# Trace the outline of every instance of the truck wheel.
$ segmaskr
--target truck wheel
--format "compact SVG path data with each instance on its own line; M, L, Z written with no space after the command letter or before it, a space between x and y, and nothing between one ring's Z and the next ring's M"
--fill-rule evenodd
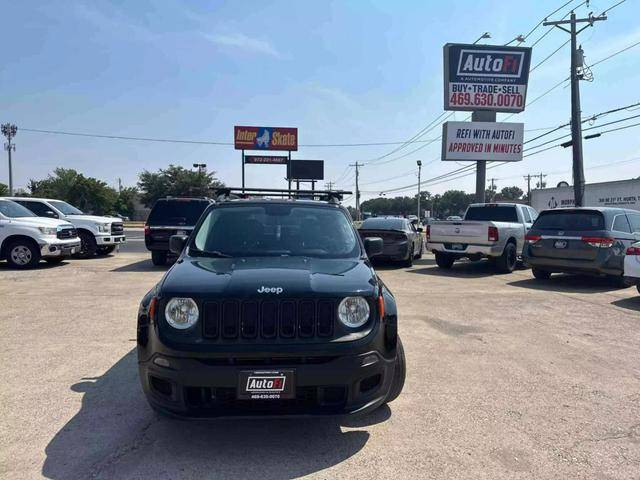
M167 252L163 251L152 251L151 254L152 261L153 265L159 266L163 266L166 264L167 258Z
M37 244L34 242L26 239L24 240L14 240L7 246L6 255L7 261L12 268L22 269L35 268L39 262L41 257L40 251Z
M446 269L450 269L453 265L455 261L454 257L446 253L440 252L436 252L435 257L436 263L439 268Z
M512 243L507 243L503 252L501 256L496 259L495 264L497 271L501 273L512 273L516 267L517 261L517 255L516 246Z
M397 338L397 350L396 359L393 377L391 386L384 403L390 403L399 396L404 386L406 375L406 359L402 343L400 337Z
M406 267L411 267L413 264L414 254L413 245L410 250L407 258L402 263L403 266Z
M535 278L539 280L548 280L551 276L551 272L534 267L532 267L532 273Z
M93 235L89 232L83 231L79 231L78 235L81 241L80 251L74 256L84 259L93 257L96 253L98 248L96 241Z
M108 245L106 246L101 246L97 248L97 253L100 255L107 255L111 253L116 249L116 245Z

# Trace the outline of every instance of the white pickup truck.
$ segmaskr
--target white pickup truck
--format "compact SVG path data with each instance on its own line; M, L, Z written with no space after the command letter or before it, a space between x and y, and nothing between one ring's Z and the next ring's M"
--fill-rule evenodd
M0 198L0 259L4 259L14 268L25 269L34 267L43 259L50 263L57 263L80 250L80 240L73 225L65 221L47 218L40 218L27 209L14 202L4 198Z
M500 273L512 273L523 250L525 236L538 214L534 209L528 206L514 203L485 203L469 205L463 220L455 221L436 221L427 226L427 249L435 254L437 264L440 268L449 269L457 259L466 258L473 260L489 258Z
M97 255L107 255L126 242L122 219L114 217L87 215L75 207L61 200L27 197L7 197L28 209L40 217L54 218L64 220L74 225L81 240L81 248L75 255L81 258L88 258Z

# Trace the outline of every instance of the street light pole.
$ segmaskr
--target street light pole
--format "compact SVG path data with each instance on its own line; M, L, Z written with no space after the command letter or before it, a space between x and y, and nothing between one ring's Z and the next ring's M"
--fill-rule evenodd
M3 135L8 139L4 146L8 153L8 162L9 184L9 195L12 196L14 192L13 189L12 166L12 157L11 155L12 151L15 151L15 144L12 143L12 138L14 138L17 132L17 126L13 124L6 123L1 126L1 130Z
M418 170L418 197L417 201L418 211L418 222L422 221L421 220L421 183L420 185L421 179L421 171L422 163L419 159L417 162Z

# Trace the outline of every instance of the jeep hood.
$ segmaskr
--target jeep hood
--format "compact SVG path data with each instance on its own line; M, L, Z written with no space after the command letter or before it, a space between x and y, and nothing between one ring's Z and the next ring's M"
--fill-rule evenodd
M163 296L189 296L211 298L241 298L245 297L262 298L284 298L316 296L320 297L357 295L370 296L375 294L376 281L373 271L367 263L358 259L321 259L305 257L251 257L229 258L203 258L185 257L167 272L162 283L161 290ZM283 289L279 294L274 291L258 292L263 287L270 289Z

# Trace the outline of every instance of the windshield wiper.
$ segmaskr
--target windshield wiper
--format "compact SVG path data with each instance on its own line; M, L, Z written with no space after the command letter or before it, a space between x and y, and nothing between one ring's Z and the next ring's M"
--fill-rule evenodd
M191 248L190 252L196 255L217 258L232 258L232 256L219 251L207 251Z

